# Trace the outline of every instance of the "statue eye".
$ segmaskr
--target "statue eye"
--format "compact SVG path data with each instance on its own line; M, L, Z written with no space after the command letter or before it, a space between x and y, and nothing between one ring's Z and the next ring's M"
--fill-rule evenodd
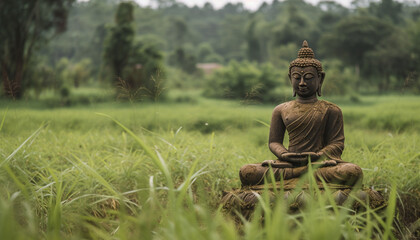
M299 79L302 77L298 74L293 74L292 78L293 77L295 79Z
M309 80L315 77L313 76L315 75L310 74L306 74L305 77L305 79Z

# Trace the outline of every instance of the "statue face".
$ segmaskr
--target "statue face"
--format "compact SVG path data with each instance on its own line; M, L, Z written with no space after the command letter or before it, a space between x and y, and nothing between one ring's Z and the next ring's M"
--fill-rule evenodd
M319 73L315 67L310 66L308 67L292 67L289 76L291 83L295 93L301 98L306 99L316 97L317 90L320 94L320 89L322 85L325 74L323 72Z

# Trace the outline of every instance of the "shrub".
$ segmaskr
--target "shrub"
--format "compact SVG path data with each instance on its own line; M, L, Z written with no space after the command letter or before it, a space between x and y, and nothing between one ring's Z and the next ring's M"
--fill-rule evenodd
M322 89L323 94L327 96L332 96L336 95L342 96L347 94L350 87L354 84L356 80L356 76L354 72L350 69L348 67L344 67L341 62L337 60L331 61L325 61L325 64L324 64L326 75Z
M217 71L207 79L204 95L210 97L220 98L237 99L255 101L264 101L267 94L270 94L279 83L279 73L270 63L259 65L248 62L243 62L231 61L228 66Z

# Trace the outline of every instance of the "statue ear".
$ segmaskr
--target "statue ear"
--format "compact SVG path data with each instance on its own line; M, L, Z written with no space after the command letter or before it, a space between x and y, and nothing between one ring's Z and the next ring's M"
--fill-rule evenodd
M322 96L321 91L322 86L325 76L325 72L321 72L319 75L320 79L319 85L317 90L317 94L318 96Z
M289 71L288 77L291 84L292 84L290 72ZM293 91L293 97L296 97L296 93L292 85Z

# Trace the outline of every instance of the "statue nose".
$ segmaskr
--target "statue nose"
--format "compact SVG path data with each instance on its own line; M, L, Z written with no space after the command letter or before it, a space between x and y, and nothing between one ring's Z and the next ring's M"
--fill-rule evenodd
M306 84L303 77L301 77L299 84L301 86L306 85Z

